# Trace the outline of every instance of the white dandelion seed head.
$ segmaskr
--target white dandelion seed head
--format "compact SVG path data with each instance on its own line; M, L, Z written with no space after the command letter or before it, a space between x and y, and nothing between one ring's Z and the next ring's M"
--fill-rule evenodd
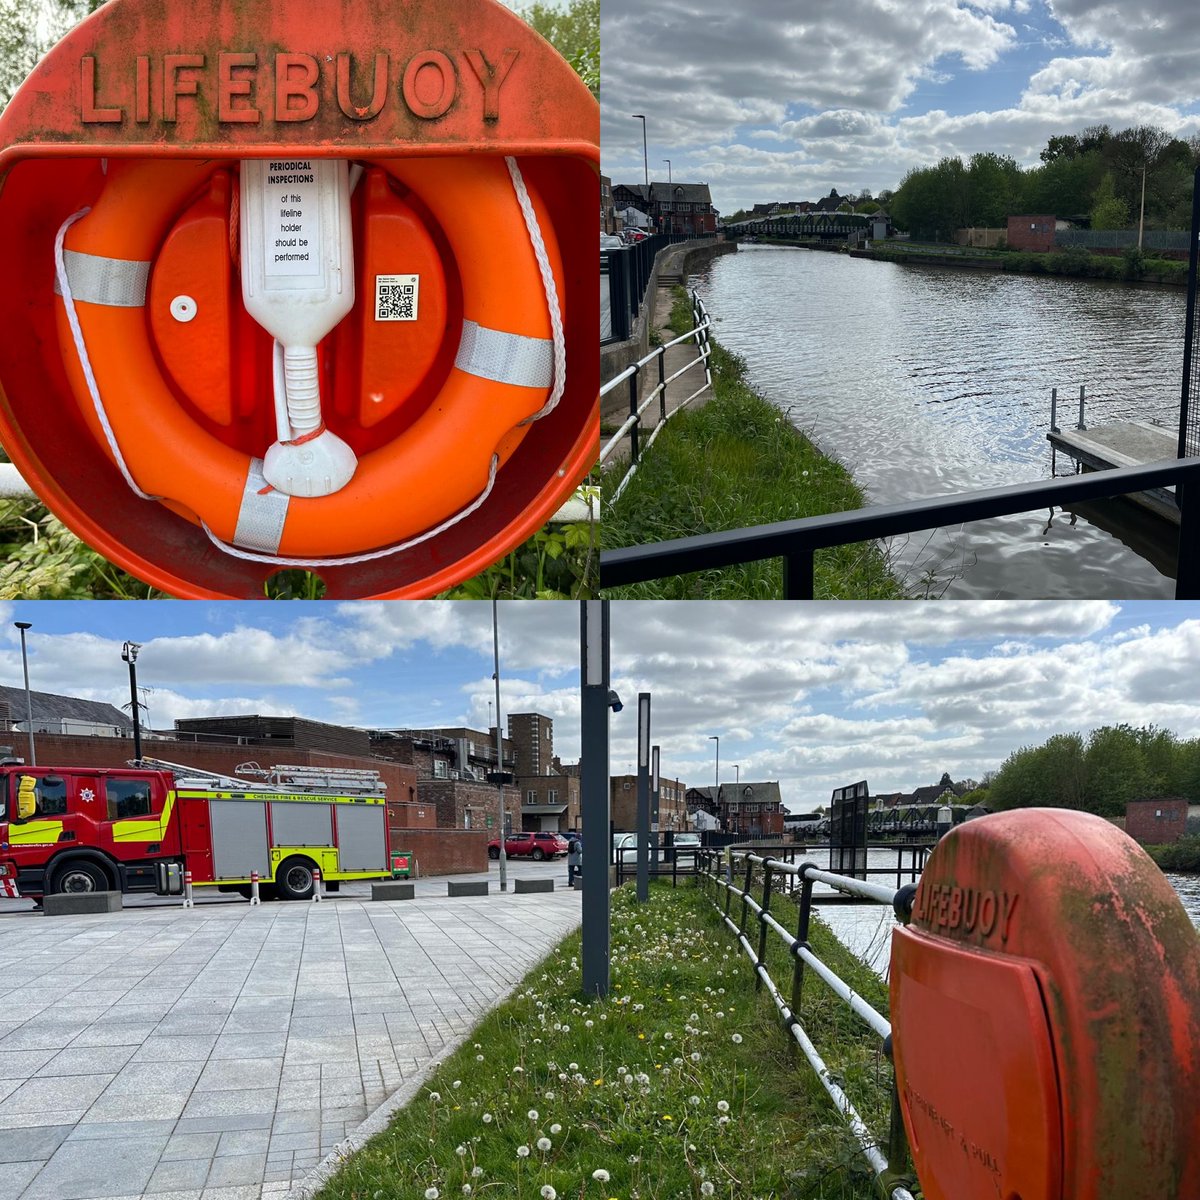
M456 1154L461 1157L467 1155L467 1148L464 1144L459 1144L456 1148Z
M527 1114L528 1120L535 1122L539 1120L539 1112L535 1109L530 1109Z
M485 1112L482 1116L483 1123L488 1124L492 1123L493 1117L491 1113Z
M610 1179L610 1173L602 1168L598 1168L592 1172L592 1178L601 1183L607 1183Z
M471 1175L473 1178L477 1178L483 1175L483 1167L476 1165L471 1168Z
M529 1156L530 1152L529 1146L525 1145L521 1145L517 1147L516 1152L518 1158L525 1158Z
M424 1194L425 1200L438 1200L439 1194L439 1189L436 1187L430 1187L425 1190Z
M731 1037L731 1041L735 1044L741 1044L743 1040L742 1036L738 1033L734 1033Z
M547 1152L553 1147L550 1139L546 1137L542 1137L537 1140L536 1146L538 1150L543 1153Z
M557 1136L561 1132L562 1128L561 1124L555 1123L550 1126L550 1133Z
M693 1094L694 1095L689 1096L689 1103L693 1106L699 1106L701 1102L701 1098L697 1095Z
M540 1194L543 1200L557 1200L557 1193L553 1186L546 1184L540 1190Z

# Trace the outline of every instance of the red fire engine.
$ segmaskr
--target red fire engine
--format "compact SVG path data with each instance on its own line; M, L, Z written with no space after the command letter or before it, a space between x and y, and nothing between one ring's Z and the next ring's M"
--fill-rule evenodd
M104 890L169 895L182 894L185 870L191 871L193 884L249 894L252 871L257 871L264 892L286 900L311 898L316 867L334 891L342 880L381 878L390 872L384 785L375 772L281 766L265 770L252 763L239 766L236 772L260 776L257 781L213 774L158 760L142 759L128 769L0 765L3 808L0 823L0 894L38 899L45 894Z

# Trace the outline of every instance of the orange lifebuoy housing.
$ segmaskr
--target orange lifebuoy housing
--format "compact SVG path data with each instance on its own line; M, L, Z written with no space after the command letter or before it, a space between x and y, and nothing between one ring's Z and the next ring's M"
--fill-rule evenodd
M451 519L487 491L496 466L506 462L549 397L554 374L552 325L543 281L505 160L494 156L391 159L378 167L419 196L449 243L462 285L462 329L455 358L438 393L399 436L361 456L354 478L338 492L319 498L288 497L264 484L260 460L223 440L182 406L163 371L145 306L156 255L181 209L206 188L216 168L212 162L137 160L111 162L102 192L90 211L67 230L64 248L82 339L116 441L135 484L187 519L205 525L218 540L269 556L317 560L369 552L405 541ZM64 365L73 394L96 440L111 456L62 300L57 317ZM553 230L534 186L528 188L554 274L562 270ZM393 252L403 265L403 246Z

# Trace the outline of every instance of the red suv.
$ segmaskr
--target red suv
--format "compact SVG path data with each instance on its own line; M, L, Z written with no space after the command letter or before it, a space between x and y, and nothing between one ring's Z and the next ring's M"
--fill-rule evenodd
M507 857L529 857L538 861L566 855L568 851L568 843L561 835L553 832L517 832L508 836L505 841L505 852ZM499 839L489 842L488 853L490 859L499 859Z

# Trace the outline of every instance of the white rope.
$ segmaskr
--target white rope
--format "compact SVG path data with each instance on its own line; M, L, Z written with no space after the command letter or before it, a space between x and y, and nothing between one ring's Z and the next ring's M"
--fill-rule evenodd
M554 383L550 396L540 410L520 423L529 424L547 415L556 408L565 390L566 370L565 336L556 283L549 260L541 230L515 157L507 155L505 159L540 272L552 328L554 363Z
M410 549L444 532L477 510L487 499L493 489L499 464L499 456L494 454L490 463L488 481L480 495L466 507L439 525L404 542L379 550L335 558L287 558L250 552L223 541L201 520L202 527L212 543L227 554L248 561L272 565L303 568L351 565L378 559Z
M79 360L98 420L117 465L130 488L140 497L147 500L158 500L161 498L143 491L132 477L118 444L101 397L84 340L65 266L64 245L65 236L69 227L91 211L88 206L65 219L57 232L54 249L56 275Z
M565 390L566 368L565 336L556 283L538 221L516 159L506 155L506 162L542 279L552 328L554 364L554 381L550 396L540 410L520 423L528 424L553 412ZM404 542L382 549L355 555L333 558L288 558L246 551L220 539L202 519L201 526L211 542L225 553L240 559L274 566L315 568L356 564L381 558L407 550L446 531L479 509L493 491L499 464L499 455L492 455L486 487L474 501L438 526ZM97 385L66 273L63 246L66 231L73 223L89 213L91 208L83 208L65 221L59 229L55 244L55 263L57 276L78 357L98 419L116 463L131 490L146 501L162 499L142 490L132 477L113 431Z

